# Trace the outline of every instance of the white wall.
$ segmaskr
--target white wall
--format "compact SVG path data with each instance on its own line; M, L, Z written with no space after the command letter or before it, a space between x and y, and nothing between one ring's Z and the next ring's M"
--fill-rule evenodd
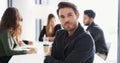
M43 23L42 26L46 24L47 15L49 14L49 8L47 6L43 5L37 5L35 4L35 0L13 0L13 7L19 8L17 9L19 10L21 15L23 17L23 21L22 25L23 23L23 28L22 39L30 40L35 41L36 37L35 39L36 35L36 23L35 25L36 21L34 20L38 19L42 19Z
M3 14L7 7L7 0L0 0L0 21L1 19L1 18Z

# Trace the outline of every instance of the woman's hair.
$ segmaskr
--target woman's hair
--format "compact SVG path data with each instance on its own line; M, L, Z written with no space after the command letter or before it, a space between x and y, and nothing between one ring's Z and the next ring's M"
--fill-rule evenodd
M0 25L0 29L2 29L10 31L10 33L12 36L13 37L19 37L21 34L22 29L21 28L20 21L22 21L22 19L17 8L11 7L10 7L6 9L1 19Z
M51 33L49 32L51 25L50 25L51 23L51 19L56 17L52 14L49 14L48 17L46 29L46 35L51 35Z

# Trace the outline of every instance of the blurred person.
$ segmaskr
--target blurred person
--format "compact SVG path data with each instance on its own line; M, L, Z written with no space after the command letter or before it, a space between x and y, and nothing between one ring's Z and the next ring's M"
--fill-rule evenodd
M44 63L93 63L95 50L94 47L94 42L92 38L89 34L90 33L85 32L83 28L79 22L78 20L79 16L79 13L77 9L76 5L70 2L60 2L58 5L57 13L61 23L64 29L57 31L54 42L53 43L52 47L49 52L46 56L45 61L44 59Z
M56 25L55 23L56 19L55 21L55 16L52 14L50 14L48 15L47 26L44 26L40 34L39 41L43 41L44 37L44 34L48 40L49 41L53 41L54 40L54 36L55 36L57 30L61 29L61 25L59 24Z
M15 50L14 47L15 49L18 45L19 47L17 40L16 40L21 34L21 27L20 23L22 22L21 19L22 19L17 8L12 7L8 7L5 11L2 17L0 24L0 63L8 63L9 59L14 55L27 54L37 53L35 52L37 51L33 48L32 48L29 50Z
M105 60L107 56L108 52L107 46L105 40L103 31L98 25L94 23L94 19L96 14L95 13L93 10L85 10L84 13L84 18L83 22L85 26L87 26L89 27L85 30L88 31L89 31L93 38L95 42L96 50L96 54Z

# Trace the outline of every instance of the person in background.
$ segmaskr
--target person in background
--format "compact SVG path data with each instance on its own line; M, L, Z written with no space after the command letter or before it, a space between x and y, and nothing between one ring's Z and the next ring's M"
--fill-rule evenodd
M68 2L60 2L58 5L57 13L61 23L64 29L57 31L54 42L53 43L52 47L46 56L45 61L44 59L44 63L93 63L95 50L94 48L95 46L94 47L94 42L92 38L89 34L90 33L85 32L82 26L81 25L78 20L79 16L79 13L77 9L76 5L72 4L74 3Z
M94 23L94 19L96 14L95 13L93 10L85 10L84 13L84 18L83 22L85 26L87 26L89 27L85 30L88 31L89 31L93 38L95 42L96 50L96 54L105 60L107 56L108 52L108 51L105 40L103 31L98 25Z
M54 36L55 36L57 30L61 29L61 25L59 24L56 25L55 22L55 16L52 14L50 14L48 15L47 26L44 26L42 31L41 32L39 37L39 41L43 41L44 36L45 34L46 38L50 41L53 41L54 40Z
M21 19L21 17L17 8L12 7L8 7L4 13L1 19L0 26L0 63L8 63L9 59L14 55L27 54L37 53L35 52L37 51L33 48L32 48L29 50L15 50L14 47L15 49L18 45L18 43L16 39L21 35L21 27L20 23L22 22Z

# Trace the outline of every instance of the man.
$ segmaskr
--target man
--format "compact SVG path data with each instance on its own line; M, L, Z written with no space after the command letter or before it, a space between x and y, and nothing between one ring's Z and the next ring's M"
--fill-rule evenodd
M94 43L90 35L84 31L84 30L80 24L78 23L79 13L76 7L73 3L67 2L60 2L58 5L57 13L62 25L64 29L63 30L59 30L56 35L55 38L54 42L52 46L51 52L49 52L49 53L46 57L44 61L44 63L93 63L94 57Z
M95 42L96 50L97 56L98 54L101 58L106 59L106 57L108 53L108 51L104 37L103 31L102 30L98 25L94 23L95 13L93 10L85 10L84 13L84 18L83 22L85 26L87 26L89 27L85 30L88 31L89 31L93 38Z

